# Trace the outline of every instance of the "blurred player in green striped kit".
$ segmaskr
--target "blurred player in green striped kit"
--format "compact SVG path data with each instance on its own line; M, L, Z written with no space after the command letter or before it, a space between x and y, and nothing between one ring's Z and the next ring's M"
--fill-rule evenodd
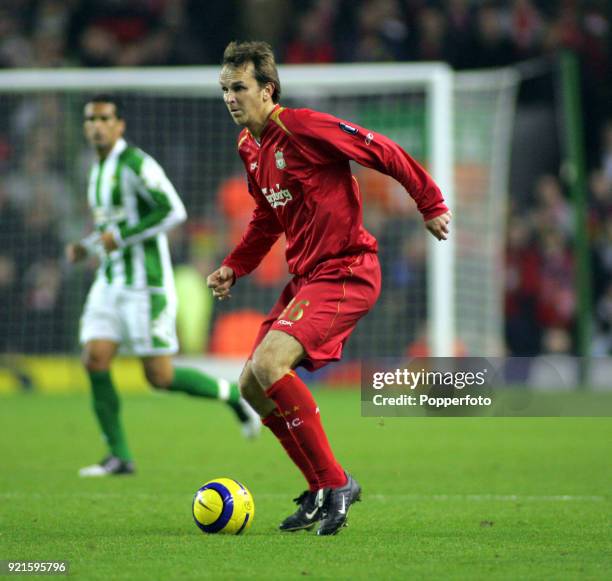
M196 369L174 366L171 356L179 351L175 323L177 305L172 266L166 232L186 219L186 211L175 189L158 163L149 155L124 141L125 122L118 101L110 95L99 95L88 101L84 109L84 133L98 155L90 173L87 194L95 225L94 232L79 242L67 245L66 252L68 262L76 262L94 254L100 258L100 265L86 301L81 321L80 340L83 345L83 360L91 382L94 410L110 452L101 462L79 470L81 476L102 476L134 473L134 465L120 418L120 401L110 373L111 362L119 351L133 354L141 358L146 379L155 388L225 401L234 411L246 437L256 437L260 428L260 419L241 398L236 384L209 376Z

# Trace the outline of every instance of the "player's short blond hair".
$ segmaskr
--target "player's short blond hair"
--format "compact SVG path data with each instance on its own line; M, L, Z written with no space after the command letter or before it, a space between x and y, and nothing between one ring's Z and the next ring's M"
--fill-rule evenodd
M228 44L224 52L222 63L223 66L239 67L252 63L254 67L254 76L260 86L270 83L274 84L274 90L272 96L273 103L279 103L281 92L281 85L272 48L268 43L261 41L253 41L241 42L233 41Z

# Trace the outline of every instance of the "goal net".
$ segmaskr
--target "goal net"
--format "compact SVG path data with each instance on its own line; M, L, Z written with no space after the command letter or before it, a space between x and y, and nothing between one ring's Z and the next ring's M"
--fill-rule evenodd
M176 69L21 71L0 72L0 162L4 178L0 184L0 235L1 349L3 353L48 354L77 352L79 316L96 264L70 267L63 260L63 245L86 235L91 227L84 186L93 156L82 136L82 107L87 98L100 91L121 96L127 124L126 137L161 162L190 213L188 223L170 235L181 305L178 325L184 354L197 355L240 356L258 323L288 279L281 241L253 275L239 281L231 301L213 304L202 281L235 244L250 215L251 205L236 148L237 129L225 110L217 80L218 68L180 68ZM453 74L444 64L403 64L312 67L281 67L284 106L319 109L389 136L425 165L441 187L454 213L451 240L441 244L427 234L415 205L398 183L383 175L354 166L363 196L365 226L378 238L384 288L377 306L358 326L345 349L345 361L355 363L366 357L434 354L499 355L502 347L503 253L508 161L517 79L509 72Z

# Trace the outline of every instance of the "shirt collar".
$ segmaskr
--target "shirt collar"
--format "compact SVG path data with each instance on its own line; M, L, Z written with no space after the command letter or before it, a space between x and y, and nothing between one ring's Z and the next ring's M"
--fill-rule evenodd
M271 126L270 119L272 116L281 106L278 102L273 109L271 111L268 116L266 120L266 122L260 136L259 142L260 144L264 136L267 132L270 126Z
M113 148L109 154L109 157L113 156L117 156L123 152L127 147L127 143L125 139L121 138L117 140L117 141L113 147Z
M123 138L119 138L115 143L113 147L109 153L104 160L105 161L119 156L127 147L127 141ZM100 161L97 162L100 163Z

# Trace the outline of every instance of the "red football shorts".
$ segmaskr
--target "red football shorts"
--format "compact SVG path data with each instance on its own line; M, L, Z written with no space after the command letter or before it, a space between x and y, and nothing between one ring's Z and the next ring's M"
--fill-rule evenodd
M250 357L270 329L278 330L293 336L304 348L307 356L298 364L312 371L341 358L343 346L355 327L359 319L369 312L374 305L380 293L381 283L381 273L377 254L368 252L354 256L331 259L320 264L307 275L294 277L286 286L261 326Z

